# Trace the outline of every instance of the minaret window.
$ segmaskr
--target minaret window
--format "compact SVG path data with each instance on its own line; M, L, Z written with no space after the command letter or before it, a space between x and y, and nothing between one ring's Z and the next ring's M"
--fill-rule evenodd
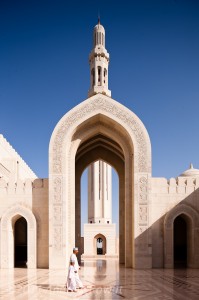
M94 67L91 72L92 82L92 86L96 85L95 84L95 72Z
M101 67L98 67L98 85L101 85Z
M104 70L104 83L106 83L107 71L106 67Z

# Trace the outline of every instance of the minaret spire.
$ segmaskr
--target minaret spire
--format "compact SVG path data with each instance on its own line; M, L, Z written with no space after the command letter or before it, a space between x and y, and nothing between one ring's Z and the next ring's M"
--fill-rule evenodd
M90 97L98 93L101 93L111 97L111 92L108 88L108 72L109 58L109 54L106 49L105 46L105 30L103 26L101 25L100 21L100 17L98 14L98 24L94 27L93 40L93 49L90 54L89 56L90 72L90 89L88 95Z

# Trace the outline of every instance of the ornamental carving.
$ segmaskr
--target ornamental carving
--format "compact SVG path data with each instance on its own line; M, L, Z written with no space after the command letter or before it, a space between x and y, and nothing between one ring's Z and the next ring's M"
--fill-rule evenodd
M139 204L138 209L138 218L139 226L148 225L148 181L146 177L142 176L139 180L138 201Z
M147 224L148 220L148 206L146 205L140 205L139 208L139 224Z
M141 177L139 180L139 195L138 193L139 199L139 203L146 203L148 202L147 197L148 197L147 194L148 194L147 179L146 177Z
M61 195L62 189L61 183L62 185L62 183L60 178L58 176L56 179L55 177L54 184L54 203L61 203L62 199Z
M86 115L96 111L108 113L111 113L113 117L117 118L128 126L128 132L133 135L137 148L137 152L138 172L148 172L148 167L147 162L149 153L147 153L147 147L148 147L146 139L144 135L143 129L139 121L136 116L132 115L129 111L122 107L114 101L112 102L104 98L101 97L92 99L82 106L81 106L70 113L67 118L63 120L59 126L58 130L54 139L53 152L53 173L62 173L62 157L63 145L64 139L70 127L75 125L75 123L79 123L80 119L84 119Z

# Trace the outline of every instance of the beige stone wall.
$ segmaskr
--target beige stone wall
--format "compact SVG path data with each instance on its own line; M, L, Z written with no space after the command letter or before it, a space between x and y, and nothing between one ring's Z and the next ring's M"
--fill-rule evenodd
M25 218L28 224L28 267L33 268L37 267L40 268L48 268L48 251L49 247L48 238L49 233L48 230L49 225L48 208L48 179L38 179L31 181L29 178L23 181L19 180L16 182L11 179L7 182L2 178L0 178L0 259L0 267L5 268L12 268L14 265L14 225L17 219L21 216Z
M36 179L33 184L33 195L32 210L34 215L35 215L37 222L37 267L40 268L48 268L49 262L49 217L48 208L49 210L48 203L48 179Z
M116 256L117 254L117 249L116 228L116 224L84 224L84 257L89 256L95 256L97 255L96 240L96 236L101 235L104 237L104 241L106 244L106 249L105 254L108 256Z
M184 213L190 217L193 217L194 213L193 212L199 213L199 177L179 177L175 179L173 177L169 180L162 178L151 178L151 193L150 218L150 222L152 230L152 266L155 268L160 268L165 267L166 261L167 260L165 250L166 242L167 244L165 233L165 220L168 214L172 214L175 209L176 213L174 216L176 216ZM169 240L169 242L172 242L172 227L171 229ZM199 264L199 261L195 260L193 267ZM189 206L193 210L189 214L188 210ZM196 228L192 228L193 230L199 230ZM192 227L195 225L192 223ZM169 255L172 256L172 253Z

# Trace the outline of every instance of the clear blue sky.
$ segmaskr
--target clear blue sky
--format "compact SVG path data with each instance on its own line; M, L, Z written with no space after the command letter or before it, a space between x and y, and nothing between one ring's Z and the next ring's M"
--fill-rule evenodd
M112 97L132 110L141 118L149 133L152 145L153 176L164 177L175 177L187 168L191 161L199 169L199 4L199 0L157 0L115 1L109 0L103 1L60 1L40 0L18 1L0 0L0 131L39 177L48 177L48 147L51 134L57 122L66 112L86 98L89 87L89 73L88 56L92 46L92 31L97 22L98 11L100 11L101 21L106 31L106 46L110 54L109 87L112 91Z

